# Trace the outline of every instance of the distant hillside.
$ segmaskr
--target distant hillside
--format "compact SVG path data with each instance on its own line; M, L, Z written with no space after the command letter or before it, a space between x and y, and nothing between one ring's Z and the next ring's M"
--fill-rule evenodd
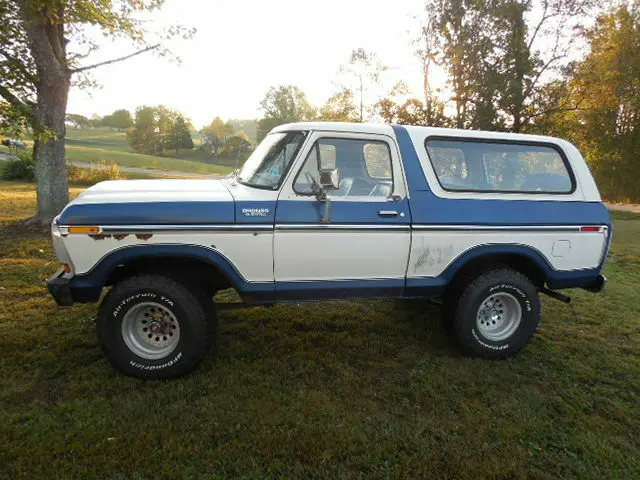
M114 162L123 167L130 167L160 170L179 171L189 173L228 173L237 162L236 157L213 156L197 148L200 142L194 141L197 147L192 150L167 151L160 155L148 155L134 152L129 144L125 133L116 131L105 127L81 129L68 127L66 141L66 157L69 162L86 163Z

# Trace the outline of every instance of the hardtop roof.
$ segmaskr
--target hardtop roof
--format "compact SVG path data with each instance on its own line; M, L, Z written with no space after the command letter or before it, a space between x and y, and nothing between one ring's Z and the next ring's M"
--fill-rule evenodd
M564 142L556 137L516 133L474 130L408 125L398 125L406 128L411 137L443 136L465 138L520 141L530 141L556 143ZM303 130L326 131L393 135L392 125L383 123L361 123L339 122L297 122L281 125L274 128L272 132L294 131Z

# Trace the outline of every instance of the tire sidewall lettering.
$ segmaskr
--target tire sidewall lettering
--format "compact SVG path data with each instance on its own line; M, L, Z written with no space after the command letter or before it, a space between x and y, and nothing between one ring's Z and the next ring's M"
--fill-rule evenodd
M118 342L123 350L129 358L128 362L131 367L146 371L155 371L173 367L183 359L184 355L181 349L183 342L183 336L187 333L188 329L187 325L180 320L183 316L180 308L176 306L175 301L168 296L159 294L152 291L143 291L128 296L120 301L113 309L111 315L117 324L116 330L118 337ZM158 303L171 310L180 323L181 331L181 336L176 347L167 357L153 360L140 357L130 350L122 338L121 333L121 325L127 311L138 303L153 302Z
M533 309L531 301L523 290L517 286L509 283L498 283L487 288L484 294L480 295L474 303L474 321L471 330L471 336L480 348L491 350L495 352L503 351L507 352L513 342L517 343L517 339L526 323L528 317L531 313ZM504 292L513 295L519 302L522 308L522 314L521 323L514 333L509 337L500 341L493 341L483 336L477 328L475 324L475 317L480 306L484 300L491 295L498 292Z
M501 283L493 286L488 289L489 294L493 294L497 291L502 291L508 293L515 294L514 297L521 299L521 306L528 312L532 312L532 307L531 302L525 293L521 289L514 285L505 283Z

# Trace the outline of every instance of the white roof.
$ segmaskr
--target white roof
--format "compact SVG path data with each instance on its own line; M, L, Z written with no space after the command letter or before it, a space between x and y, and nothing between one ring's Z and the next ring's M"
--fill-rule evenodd
M412 136L446 136L472 138L496 139L558 143L560 139L554 137L516 133L470 130L424 126L406 125L405 127ZM360 123L338 122L296 122L275 127L272 132L292 131L303 130L312 130L342 132L349 132L394 135L391 125L382 123Z
M295 123L285 124L274 128L272 132L304 130L335 131L333 132L350 132L391 135L393 132L390 125L381 123L361 123L339 122L299 122Z

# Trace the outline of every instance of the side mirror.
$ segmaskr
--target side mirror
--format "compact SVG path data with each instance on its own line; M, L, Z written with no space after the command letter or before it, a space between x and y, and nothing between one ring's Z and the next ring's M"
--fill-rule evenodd
M321 169L319 172L319 181L320 185L323 190L335 190L339 189L339 172L337 168L333 169Z

